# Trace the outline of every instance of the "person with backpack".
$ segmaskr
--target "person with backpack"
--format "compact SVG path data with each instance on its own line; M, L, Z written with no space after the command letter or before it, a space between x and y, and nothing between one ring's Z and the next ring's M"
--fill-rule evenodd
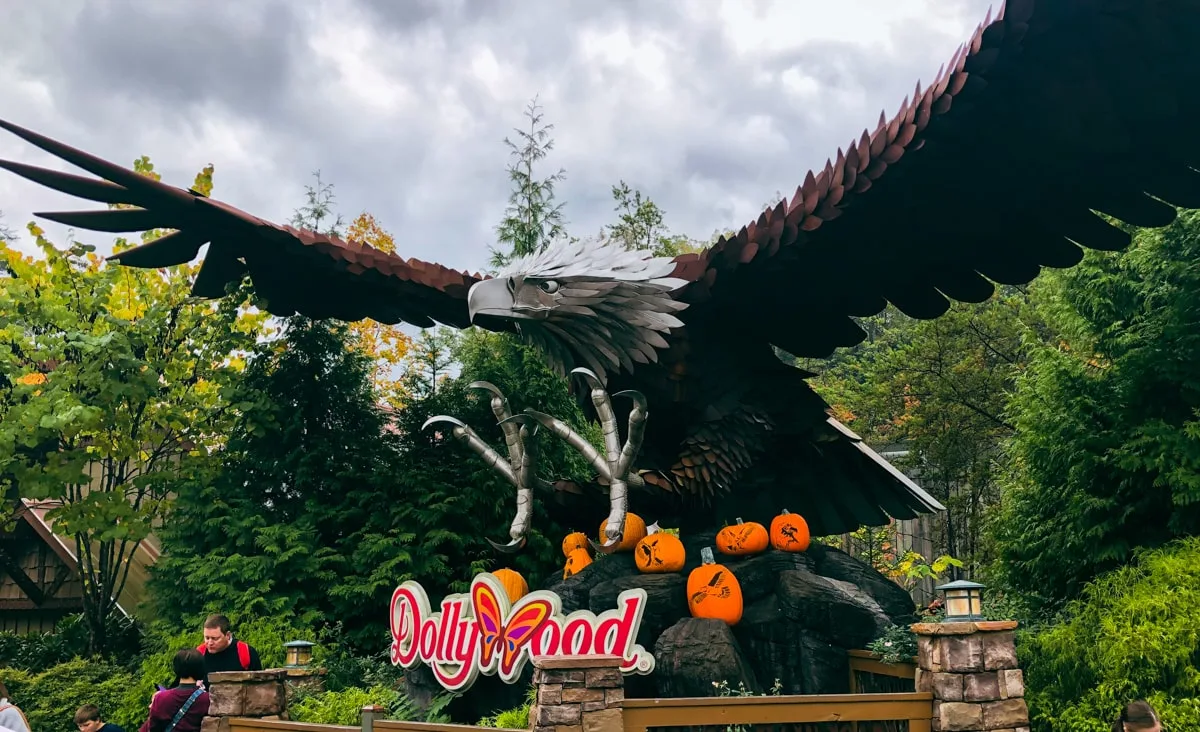
M205 657L195 649L187 648L177 652L172 663L174 672L179 681L173 688L159 691L154 695L146 721L139 727L139 732L200 732L202 721L209 711L210 701L209 694L200 682L205 673Z
M231 631L231 623L225 615L213 614L207 617L203 625L203 635L204 641L196 650L203 655L206 670L205 681L208 674L218 672L262 670L262 665L256 650L245 641L235 640Z

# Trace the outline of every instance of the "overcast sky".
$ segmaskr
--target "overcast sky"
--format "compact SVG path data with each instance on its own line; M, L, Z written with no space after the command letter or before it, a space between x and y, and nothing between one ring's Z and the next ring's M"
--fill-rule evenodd
M891 115L919 79L927 83L988 12L988 0L884 0L804 1L546 0L209 0L205 2L99 0L1 1L0 116L126 166L146 153L169 183L188 187L200 167L216 164L214 196L261 217L284 222L301 203L313 170L335 185L338 208L348 220L365 209L396 235L399 253L474 271L483 267L508 195L506 134L524 122L522 111L537 94L557 143L542 174L564 167L568 178L558 189L572 234L589 235L613 219L610 186L622 178L660 204L673 231L705 239L717 228L744 226L778 190L790 195L806 174L876 122L881 109ZM34 210L68 210L92 207L0 171L0 207L8 225L22 233ZM75 171L7 133L0 132L0 157ZM80 237L107 252L112 236L88 233ZM59 242L66 227L46 226Z

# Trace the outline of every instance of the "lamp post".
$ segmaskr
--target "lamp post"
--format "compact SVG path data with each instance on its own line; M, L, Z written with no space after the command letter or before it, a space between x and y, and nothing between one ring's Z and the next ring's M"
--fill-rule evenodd
M286 656L286 668L300 668L307 667L312 659L312 648L314 644L310 642L301 640L296 640L284 644Z
M944 622L960 622L983 621L982 604L982 591L986 585L966 580L957 580L934 588L943 593L945 612Z

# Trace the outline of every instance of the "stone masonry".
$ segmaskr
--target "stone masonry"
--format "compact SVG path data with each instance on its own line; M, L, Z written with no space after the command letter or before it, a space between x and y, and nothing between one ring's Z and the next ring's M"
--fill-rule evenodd
M1024 695L1023 675L1018 666L1013 632L1017 625L1016 621L981 621L950 623L921 623L911 626L918 637L918 669L916 673L916 690L933 692L932 729L937 732L1029 732L1029 717Z
M620 659L614 656L561 656L557 657L534 657L533 662L535 669L533 680L537 688L537 699L530 712L530 727L535 732L623 732L622 707L624 699L624 681L619 669Z
M285 680L288 674L283 668L259 671L216 672L208 675L210 698L209 711L202 724L202 732L229 732L229 717L244 717L268 719L287 719Z

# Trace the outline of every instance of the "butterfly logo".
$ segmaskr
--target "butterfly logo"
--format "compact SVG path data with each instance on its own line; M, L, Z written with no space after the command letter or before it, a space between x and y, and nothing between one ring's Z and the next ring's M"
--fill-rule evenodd
M522 598L508 613L507 623L504 619L509 600L490 583L485 581L476 581L471 588L472 607L481 637L480 658L480 669L485 670L491 668L495 658L499 657L499 673L502 679L512 677L523 650L552 615L555 609L550 600L543 597Z

